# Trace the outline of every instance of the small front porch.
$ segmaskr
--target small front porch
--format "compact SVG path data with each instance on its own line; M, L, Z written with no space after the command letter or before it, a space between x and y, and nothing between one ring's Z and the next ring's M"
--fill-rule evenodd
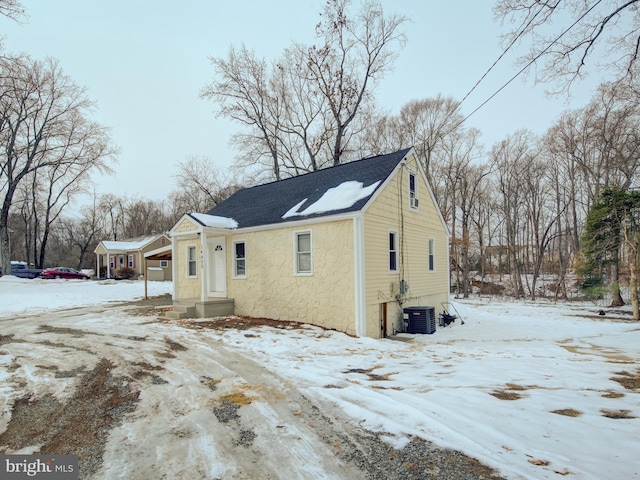
M166 313L166 317L170 319L193 318L208 318L229 315L234 315L234 299L224 298L217 298L204 301L197 299L173 299L173 310Z

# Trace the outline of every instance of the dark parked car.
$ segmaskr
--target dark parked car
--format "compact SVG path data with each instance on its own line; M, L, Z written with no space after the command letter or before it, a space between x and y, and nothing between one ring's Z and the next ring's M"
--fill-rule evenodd
M11 261L11 268L12 272L11 275L22 278L27 278L32 279L38 277L42 270L29 268L27 264L23 262ZM0 267L0 275L2 275L2 270Z
M44 279L81 279L86 280L90 278L87 274L72 268L62 267L43 269L39 276Z

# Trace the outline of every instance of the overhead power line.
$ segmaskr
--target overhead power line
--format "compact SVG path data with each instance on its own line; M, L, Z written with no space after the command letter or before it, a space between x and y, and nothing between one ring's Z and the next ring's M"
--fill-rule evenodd
M554 45L566 34L595 8L602 2L602 0L598 0L576 20L556 38L546 47L497 90L451 129L453 130L463 123L481 108L494 98L499 93L505 88L514 80L530 67L534 63Z
M459 103L461 105L478 86L486 77L493 69L497 64L508 52L526 31L538 15L544 10L545 6L543 4L540 8L524 27L520 30L510 43L487 70L474 85L471 89L467 92Z

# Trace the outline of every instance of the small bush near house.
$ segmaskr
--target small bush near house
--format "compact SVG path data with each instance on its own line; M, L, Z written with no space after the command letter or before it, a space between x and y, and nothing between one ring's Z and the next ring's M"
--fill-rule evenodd
M131 268L127 267L123 267L116 271L118 278L125 279L131 279L135 276L135 271Z

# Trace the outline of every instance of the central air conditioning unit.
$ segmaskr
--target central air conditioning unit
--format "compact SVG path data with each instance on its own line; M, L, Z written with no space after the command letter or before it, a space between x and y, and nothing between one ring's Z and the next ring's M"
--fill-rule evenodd
M405 326L405 332L408 333L433 334L435 332L436 328L435 307L408 307L403 309L403 314Z

